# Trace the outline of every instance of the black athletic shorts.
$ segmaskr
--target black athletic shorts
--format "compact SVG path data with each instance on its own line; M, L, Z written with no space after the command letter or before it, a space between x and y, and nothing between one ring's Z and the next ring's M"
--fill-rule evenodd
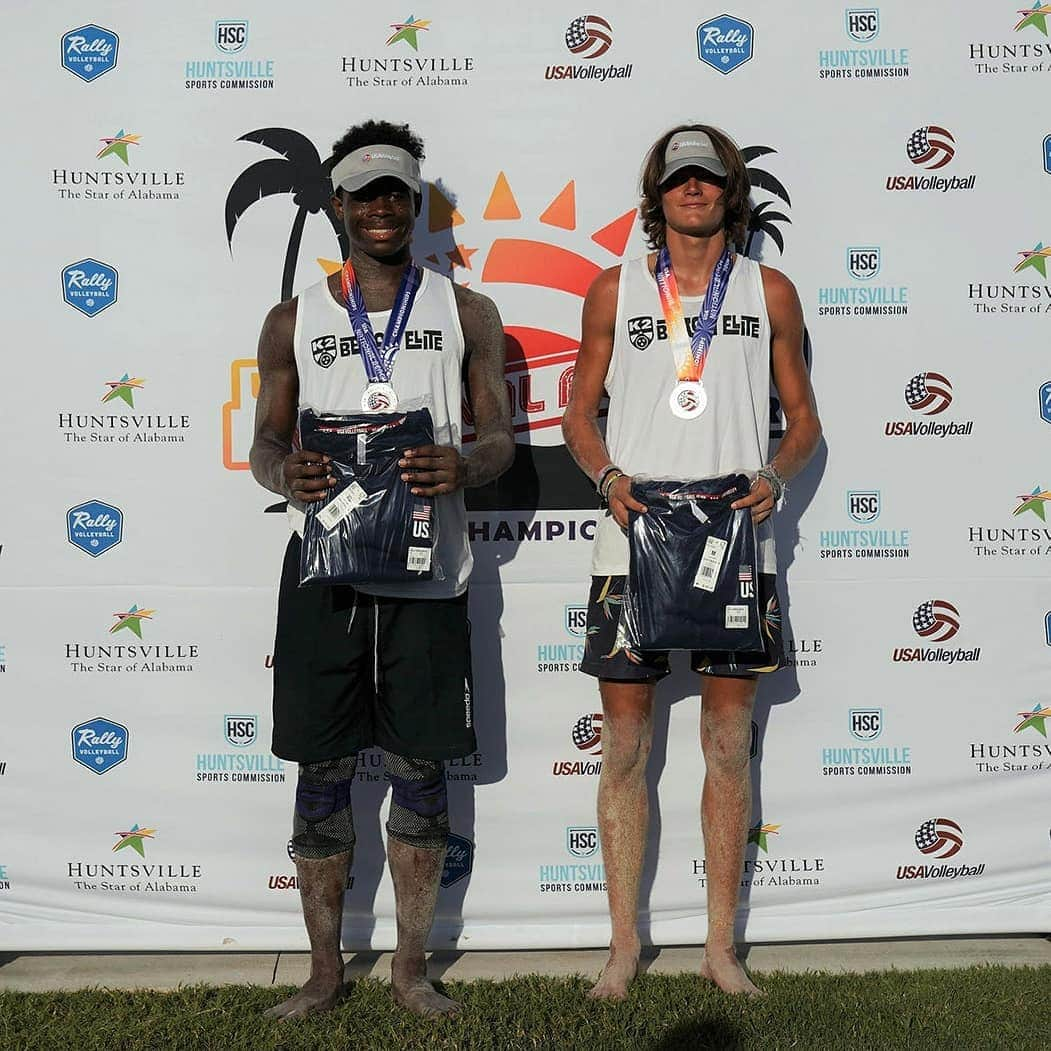
M281 577L274 658L273 753L281 758L303 764L350 756L373 745L405 757L434 760L464 757L476 751L473 710L467 593L453 599L380 597L368 595L349 585L299 587L300 538L293 534L286 550Z
M587 609L585 651L579 670L594 677L620 681L638 681L662 678L669 673L668 651L640 651L630 646L622 620L622 606L626 575L593 576ZM716 676L747 677L775 671L784 663L781 615L774 574L760 573L758 577L758 596L764 646L763 653L695 651L690 654L692 670Z

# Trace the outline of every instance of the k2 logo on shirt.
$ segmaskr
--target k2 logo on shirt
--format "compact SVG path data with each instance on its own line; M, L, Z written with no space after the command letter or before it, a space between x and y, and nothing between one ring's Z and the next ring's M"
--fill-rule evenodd
M311 351L314 361L322 368L329 368L337 358L360 354L356 337L352 335L339 337L334 334L327 334L311 339ZM409 330L404 333L402 349L406 351L443 351L443 333L441 329L434 330ZM383 333L378 331L375 335L377 345L382 345Z
M636 349L643 351L647 349L655 338L659 341L666 341L668 337L666 324L663 318L655 319L650 316L637 316L628 319L627 328L629 341ZM760 320L758 316L729 314L721 314L718 323L718 334L728 336L738 336L747 338L758 339L760 334ZM685 321L688 335L692 336L698 322L697 317L686 317Z

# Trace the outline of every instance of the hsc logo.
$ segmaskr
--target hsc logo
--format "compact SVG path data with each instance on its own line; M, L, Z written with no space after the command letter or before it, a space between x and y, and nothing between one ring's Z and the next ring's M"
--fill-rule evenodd
M254 744L257 738L257 715L226 715L224 718L225 738L232 747L246 748Z
M96 25L89 24L65 33L61 41L61 63L64 68L85 82L91 82L116 67L119 41L117 34Z
M127 728L121 724L99 717L92 720L75 726L71 732L72 748L72 758L76 762L97 774L102 775L125 760L127 756L129 734Z
M876 277L880 271L881 265L881 248L877 246L850 246L847 250L847 268L851 277L860 281L867 281Z
M97 260L87 258L69 265L62 272L63 299L68 304L86 316L92 318L117 301L118 274L115 268Z
M67 537L69 542L93 557L98 557L122 541L123 512L118 508L99 501L90 501L71 508L67 513Z
M235 54L246 48L247 40L248 22L243 20L218 20L215 24L215 44L218 50L225 54Z
M846 30L849 37L854 40L863 43L873 40L878 36L880 28L880 18L878 9L873 8L869 9L847 9L845 13Z

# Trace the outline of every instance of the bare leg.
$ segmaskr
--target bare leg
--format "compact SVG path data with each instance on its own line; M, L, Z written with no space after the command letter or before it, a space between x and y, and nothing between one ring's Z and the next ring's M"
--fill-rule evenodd
M749 764L750 726L757 680L731 677L702 676L701 742L706 765L701 810L706 863L708 928L701 974L727 992L755 997L764 995L748 978L734 951L734 924L751 808L751 786Z
M619 682L599 680L604 716L602 728L602 765L598 794L598 819L606 877L612 932L609 959L598 982L588 994L593 999L625 999L629 985L637 973L640 948L637 926L639 887L648 826L648 799L645 775L652 737L652 704L654 687L652 682Z
M311 976L302 989L291 998L265 1012L266 1017L277 1019L295 1018L329 1010L334 1007L341 993L343 984L343 961L340 950L340 937L343 903L352 852L344 852L324 859L297 858L296 863L303 913L311 947Z
M424 1016L459 1014L461 1009L458 1003L438 993L426 977L425 946L432 926L440 878L444 863L445 849L415 847L389 836L387 846L388 861L395 889L397 924L397 945L392 963L392 989L395 1000L413 1013Z

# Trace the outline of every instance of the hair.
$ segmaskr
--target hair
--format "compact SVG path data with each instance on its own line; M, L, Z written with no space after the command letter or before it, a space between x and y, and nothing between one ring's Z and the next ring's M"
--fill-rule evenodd
M354 151L363 147L375 145L386 145L398 147L405 150L418 161L422 161L425 157L423 140L411 131L408 124L396 124L386 121L369 120L349 128L343 136L333 144L331 157L329 161L330 170L344 158Z
M729 243L741 250L745 244L750 213L749 195L751 187L745 160L740 150L729 136L718 128L701 124L683 124L670 129L657 140L647 154L640 182L642 226L650 248L659 249L666 244L666 223L661 200L661 184L665 165L664 156L668 144L673 135L685 131L703 132L710 137L727 171L726 185L723 198L725 207L724 228Z

